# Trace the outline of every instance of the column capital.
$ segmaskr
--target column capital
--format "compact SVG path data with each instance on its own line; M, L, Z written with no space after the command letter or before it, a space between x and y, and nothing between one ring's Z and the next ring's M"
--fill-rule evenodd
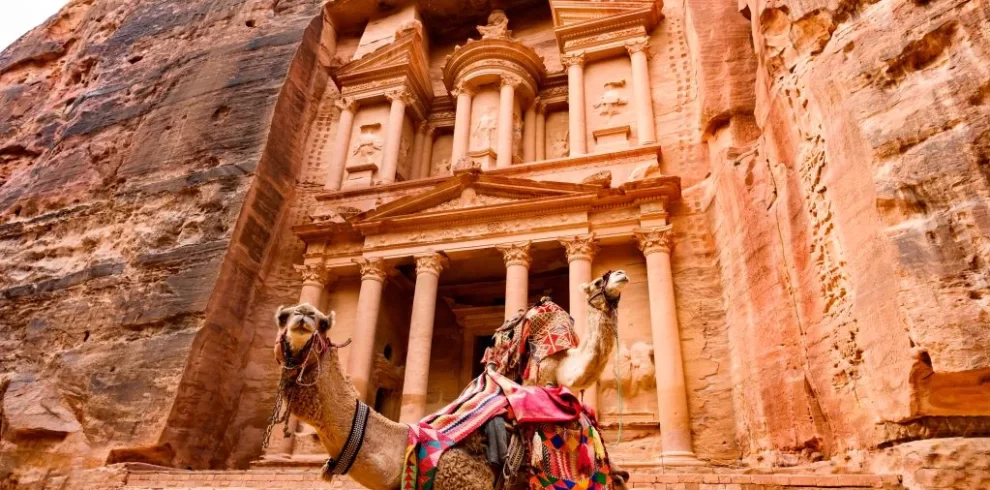
M386 91L384 95L389 101L394 102L399 100L406 104L411 104L414 100L414 96L409 90L404 87L402 87L392 90Z
M626 41L625 46L627 50L630 55L640 52L648 53L649 39L644 37Z
M342 97L335 101L335 106L342 111L347 111L354 112L357 110L358 104L357 100L351 97Z
M500 87L510 86L515 89L523 84L523 80L521 77L511 74L502 74L501 77Z
M416 264L416 274L430 274L439 277L441 271L446 268L449 263L447 257L438 253L433 253L415 256Z
M362 281L367 280L373 280L379 282L384 283L388 273L388 268L382 258L372 258L361 257L352 260L360 267L360 274Z
M585 52L577 52L568 54L566 53L561 55L560 59L562 63L566 68L570 68L572 66L576 66L583 67L585 63Z
M577 260L583 260L592 261L599 248L594 233L588 235L560 238L559 242L565 247L568 263Z
M531 264L530 248L531 242L528 241L519 243L500 245L494 247L502 252L506 267L513 265L522 265L529 268Z
M456 98L461 95L465 95L469 97L473 97L475 95L475 91L463 80L456 84L455 88L449 92Z
M647 229L639 229L633 231L637 238L640 250L647 256L657 252L670 254L673 244L672 240L673 234L671 225Z
M425 135L428 135L433 132L434 128L433 129L432 124L427 121L421 121L418 126L417 129L419 132Z
M302 275L303 285L311 285L324 287L331 283L334 278L329 269L323 264L310 264L294 265L293 268Z
M535 96L533 103L533 106L537 114L541 114L545 113L546 109L546 104L539 96Z

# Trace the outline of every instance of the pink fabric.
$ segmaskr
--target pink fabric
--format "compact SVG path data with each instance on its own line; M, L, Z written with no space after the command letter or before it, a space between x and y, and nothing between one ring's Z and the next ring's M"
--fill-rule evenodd
M570 422L577 421L584 407L577 397L565 387L551 387L523 386L515 383L489 369L488 374L495 378L504 391L515 419L519 424Z

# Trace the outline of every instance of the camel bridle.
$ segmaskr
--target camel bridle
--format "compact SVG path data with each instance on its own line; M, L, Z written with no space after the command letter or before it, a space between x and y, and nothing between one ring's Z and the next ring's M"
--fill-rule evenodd
M611 298L605 293L608 282L611 276L615 271L609 270L602 275L602 286L598 292L588 297L588 305L600 311L605 311L593 304L592 300L599 296L601 296L610 309L614 310L618 305L620 299L619 297Z

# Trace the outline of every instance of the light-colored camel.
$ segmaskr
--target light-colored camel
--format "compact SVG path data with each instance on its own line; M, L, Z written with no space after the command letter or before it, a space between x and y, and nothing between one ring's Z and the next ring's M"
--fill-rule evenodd
M288 342L287 350L295 365L305 365L303 378L296 383L298 370L287 370L282 373L291 381L285 383L284 392L291 414L314 428L327 452L335 457L340 454L350 432L358 398L357 392L342 369L336 346L330 343L322 357L304 352L316 333L327 339L334 322L334 312L327 317L308 304L279 309L275 317L280 330L275 349L276 358L283 366L285 357L281 344L283 338ZM407 425L394 422L371 410L369 415L363 444L348 474L356 482L372 490L390 490L399 488L409 430ZM492 490L495 476L486 459L484 441L480 433L475 433L444 453L439 462L434 485L435 490ZM616 489L622 489L629 474L613 472Z
M535 379L525 380L524 384L542 386L551 385L564 386L576 392L589 388L600 378L615 346L618 324L617 309L622 290L630 282L624 271L619 270L608 273L589 284L582 285L588 304L586 338L580 340L579 345L548 356L540 361Z

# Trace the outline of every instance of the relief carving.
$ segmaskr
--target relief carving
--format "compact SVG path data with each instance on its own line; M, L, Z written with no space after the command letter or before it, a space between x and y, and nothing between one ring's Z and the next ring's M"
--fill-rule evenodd
M486 107L475 128L473 136L474 142L474 148L477 150L491 149L497 127L497 117L493 107ZM460 163L458 162L458 169Z
M623 79L619 79L621 80L605 82L604 85L605 90L598 101L592 106L598 110L599 114L605 117L606 124L611 124L611 117L622 112L622 108L628 104L627 98L623 96L619 89L625 86L627 82Z
M653 356L654 350L652 345L644 342L636 342L631 347L619 346L618 379L614 365L611 369L606 368L602 376L600 385L603 391L621 389L622 396L632 398L643 392L651 391L656 385L654 360Z
M557 133L552 143L550 158L563 158L569 156L569 130L562 133Z
M361 165L377 164L380 159L380 154L383 147L383 141L379 136L381 126L380 122L361 126L357 145L352 152L352 156L356 156Z

